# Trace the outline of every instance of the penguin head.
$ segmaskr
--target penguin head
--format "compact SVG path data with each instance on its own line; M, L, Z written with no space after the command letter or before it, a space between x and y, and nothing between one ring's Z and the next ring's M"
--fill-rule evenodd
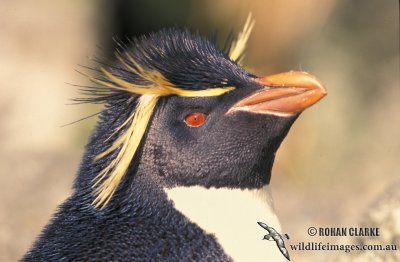
M234 87L235 90L220 96L187 98L178 96L162 98L155 111L144 144L141 165L147 169L146 173L157 174L163 185L168 187L200 185L206 187L257 188L269 182L271 169L276 151L298 114L283 117L268 114L256 113L249 111L236 110L235 106L245 97L264 89L250 77Z
M269 183L271 169L276 151L300 112L315 103L327 93L321 83L312 76L304 72L291 72L265 77L255 76L241 67L240 62L251 25L247 25L240 38L230 44L224 49L219 49L215 43L185 30L164 30L133 41L130 47L121 46L121 50L117 55L119 62L104 69L99 77L90 77L101 86L90 89L92 96L88 101L93 102L104 102L106 106L100 118L97 130L92 138L97 144L92 154L93 161L98 163L96 176L93 180L94 198L94 205L102 207L107 204L125 176L135 176L136 171L152 177L161 187L200 185L206 187L257 188Z

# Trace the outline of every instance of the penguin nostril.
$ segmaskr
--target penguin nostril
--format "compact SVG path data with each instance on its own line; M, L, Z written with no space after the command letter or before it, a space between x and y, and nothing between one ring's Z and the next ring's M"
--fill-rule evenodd
M204 123L206 119L206 115L203 113L197 112L196 112L188 114L185 118L185 123L190 127L198 127L204 124Z

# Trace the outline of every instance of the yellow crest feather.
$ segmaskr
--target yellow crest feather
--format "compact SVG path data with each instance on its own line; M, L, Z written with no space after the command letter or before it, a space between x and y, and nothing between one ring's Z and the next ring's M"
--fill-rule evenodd
M93 205L97 207L104 207L109 201L113 195L122 178L129 166L144 134L153 110L156 105L159 96L150 94L145 94L140 97L136 110L123 125L129 125L128 129L115 141L111 147L97 156L96 159L100 158L110 153L120 146L121 147L116 157L111 161L107 167L100 172L96 178L97 182L93 185L96 187L95 191L96 197L93 202ZM110 172L107 178L104 177Z
M239 34L237 39L233 43L231 48L229 52L229 56L233 61L237 61L238 64L242 64L241 63L243 59L243 54L246 48L247 42L248 40L255 23L251 13L248 16L243 29ZM236 60L239 59L238 61Z

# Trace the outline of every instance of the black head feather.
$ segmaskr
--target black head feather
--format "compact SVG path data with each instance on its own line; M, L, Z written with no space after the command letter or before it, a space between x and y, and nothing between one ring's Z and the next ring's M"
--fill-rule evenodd
M209 41L198 34L193 34L186 30L166 29L159 32L151 34L132 41L133 46L135 46L134 50L129 50L125 47L122 53L129 53L138 63L147 68L157 70L173 83L182 88L193 90L205 89L213 87L234 86L238 83L248 78L249 74L229 58L228 54L223 51L216 46L215 42Z

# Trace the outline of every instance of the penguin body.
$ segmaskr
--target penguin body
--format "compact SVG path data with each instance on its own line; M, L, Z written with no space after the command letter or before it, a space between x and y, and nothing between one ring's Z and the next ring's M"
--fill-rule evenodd
M208 234L198 226L191 222L174 208L171 202L166 199L162 192L155 192L149 187L145 189L141 188L138 194L132 194L138 204L126 205L117 209L101 212L93 212L90 207L82 206L80 196L72 197L59 207L59 211L45 229L31 251L24 257L23 261L178 261L182 260L193 261L230 261L228 257L212 235Z
M217 48L214 43L187 31L163 30L135 41L119 53L119 62L102 71L103 75L93 79L103 87L88 89L93 96L85 101L106 104L88 144L74 184L72 196L64 202L22 261L229 261L233 259L241 261L247 258L273 259L278 252L275 244L262 241L264 233L256 222L264 221L280 230L267 190L276 151L300 112L323 97L326 90L309 74L293 72L268 78L259 78L245 71L238 63L239 55L231 55ZM240 250L234 245L239 244Z

